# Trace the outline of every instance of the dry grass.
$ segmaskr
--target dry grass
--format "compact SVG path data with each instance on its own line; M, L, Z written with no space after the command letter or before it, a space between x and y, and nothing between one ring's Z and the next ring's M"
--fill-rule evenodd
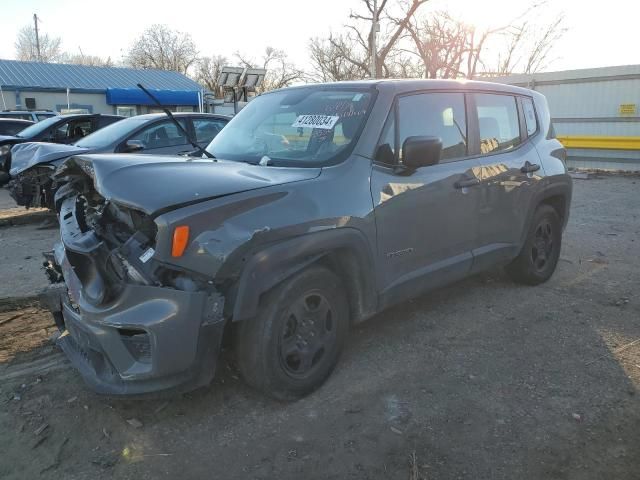
M17 355L29 353L38 348L48 343L49 338L57 329L49 312L38 308L29 308L23 310L0 313L0 364L8 362L14 359Z

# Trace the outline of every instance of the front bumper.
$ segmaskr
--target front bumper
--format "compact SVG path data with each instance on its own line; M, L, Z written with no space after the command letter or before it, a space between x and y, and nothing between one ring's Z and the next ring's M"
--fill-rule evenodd
M222 313L223 296L201 292L189 292L163 287L126 284L115 300L97 307L84 299L79 286L79 282L66 258L63 246L58 243L55 250L55 262L61 267L65 282L52 285L45 291L43 300L51 311L62 333L57 342L88 384L98 393L113 395L134 395L169 390L190 390L209 383L214 375L225 323Z

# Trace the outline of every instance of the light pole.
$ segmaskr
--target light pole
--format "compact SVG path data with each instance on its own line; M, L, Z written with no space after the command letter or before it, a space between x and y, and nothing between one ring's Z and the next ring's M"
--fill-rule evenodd
M35 29L35 39L36 43L37 57L38 61L41 61L40 43L39 40L38 23L38 19L37 14L33 13L33 17Z
M371 78L376 78L377 74L377 34L379 30L378 17L377 0L374 0L373 19L371 45L371 53L370 70L370 74Z

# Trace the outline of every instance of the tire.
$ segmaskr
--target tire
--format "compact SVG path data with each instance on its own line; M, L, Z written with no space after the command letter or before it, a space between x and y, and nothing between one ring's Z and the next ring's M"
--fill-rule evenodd
M298 399L317 389L328 377L337 363L348 333L349 321L349 309L343 286L339 278L329 270L320 266L312 266L280 284L262 298L258 315L253 318L240 322L234 332L234 345L238 366L243 377L248 384L279 400L289 401Z
M506 267L506 271L515 282L530 285L537 285L547 281L553 274L557 265L561 248L562 232L561 221L555 209L548 205L540 205L535 212L523 247L520 253L513 262Z

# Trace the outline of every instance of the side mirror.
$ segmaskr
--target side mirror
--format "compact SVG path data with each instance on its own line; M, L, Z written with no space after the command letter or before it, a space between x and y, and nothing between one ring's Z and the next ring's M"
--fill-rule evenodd
M435 165L439 163L442 150L442 142L439 137L425 136L409 136L404 142L402 147L403 157L403 162L404 166L412 169L416 169L425 166Z
M123 153L131 153L140 151L144 150L144 144L142 141L138 140L128 140L125 144L125 145L123 149Z

